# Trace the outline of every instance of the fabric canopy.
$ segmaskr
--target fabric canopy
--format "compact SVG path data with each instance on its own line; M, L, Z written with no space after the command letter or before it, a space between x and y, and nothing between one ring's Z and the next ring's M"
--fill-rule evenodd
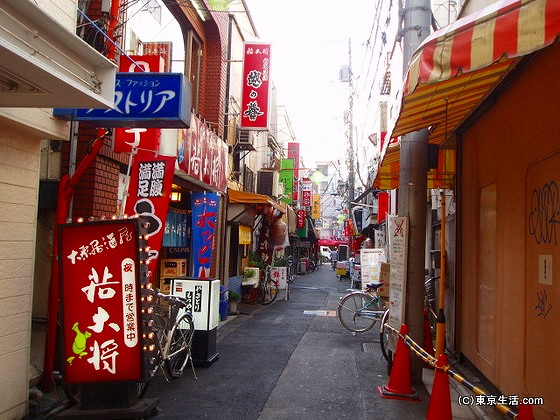
M440 148L438 151L437 168L433 168L428 171L427 188L445 188L450 189L454 188L456 169L455 149L446 149ZM383 160L378 170L376 178L374 182L374 188L382 190L389 190L399 187L400 171L400 143L392 144L386 152Z
M274 208L282 213L285 212L284 208L269 197L265 195L252 193L251 192L232 190L234 189L228 189L228 199L229 203L240 204L266 204L270 205Z
M389 138L400 136L411 132L430 127L430 143L442 144L478 106L504 78L521 57L544 48L554 42L560 33L560 0L501 0L486 8L457 20L452 24L435 32L425 39L411 59L400 99L400 107Z

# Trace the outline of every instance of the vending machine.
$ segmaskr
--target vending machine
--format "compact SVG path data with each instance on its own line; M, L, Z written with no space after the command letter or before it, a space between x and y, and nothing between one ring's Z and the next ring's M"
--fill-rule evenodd
M192 354L193 362L197 365L207 366L213 363L220 356L216 349L217 329L220 317L219 315L220 279L206 279L183 277L173 278L172 285L172 294L184 297L189 303L187 310L191 312L193 316L195 328L192 347Z

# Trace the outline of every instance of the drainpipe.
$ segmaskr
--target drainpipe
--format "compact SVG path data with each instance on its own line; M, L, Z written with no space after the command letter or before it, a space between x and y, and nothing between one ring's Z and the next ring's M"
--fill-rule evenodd
M424 302L425 259L426 239L428 146L428 132L426 128L409 134L402 137L400 151L400 186L398 194L398 214L409 218L409 237L406 294L406 303L405 322L408 326L409 333L413 340L419 343L423 343L424 325L423 310ZM406 0L404 9L402 13L403 19L402 37L403 45L403 71L406 73L410 59L423 40L430 34L431 20L431 10L429 0ZM411 360L411 380L415 383L422 383L422 360L414 356Z

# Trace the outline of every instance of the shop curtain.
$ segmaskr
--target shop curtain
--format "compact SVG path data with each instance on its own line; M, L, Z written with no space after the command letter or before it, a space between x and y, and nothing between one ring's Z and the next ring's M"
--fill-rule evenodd
M163 247L189 247L189 241L190 219L185 211L172 209L168 212L165 227L163 242Z

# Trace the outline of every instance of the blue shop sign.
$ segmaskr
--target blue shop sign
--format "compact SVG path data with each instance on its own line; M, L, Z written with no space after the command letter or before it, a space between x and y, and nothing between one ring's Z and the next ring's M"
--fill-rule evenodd
M53 111L54 116L63 119L91 123L97 126L110 127L172 128L188 128L190 124L192 95L191 86L182 73L136 72L132 73L124 72L118 72L116 76L115 84L114 109L74 109L58 108Z

